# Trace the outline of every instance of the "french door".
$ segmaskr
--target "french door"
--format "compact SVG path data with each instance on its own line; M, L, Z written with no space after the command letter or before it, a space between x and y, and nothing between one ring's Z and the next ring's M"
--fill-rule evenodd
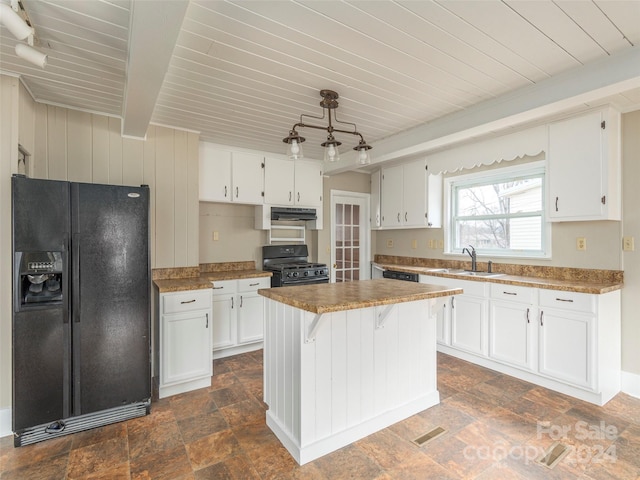
M369 194L353 192L336 191L331 190L331 261L331 282L346 282L370 278L370 231L369 208Z

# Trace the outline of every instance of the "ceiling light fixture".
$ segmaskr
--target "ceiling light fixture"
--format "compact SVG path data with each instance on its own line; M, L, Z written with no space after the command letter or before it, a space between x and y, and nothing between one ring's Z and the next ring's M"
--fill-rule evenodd
M37 50L26 44L18 43L15 48L16 55L23 59L28 61L33 64L42 68L46 67L47 61L47 55Z
M16 44L15 48L15 52L17 56L44 69L47 63L47 54L42 53L33 48L35 32L21 3L19 0L11 0L11 6L0 2L0 22L19 40L27 40L28 45L20 43Z
M362 135L358 132L355 123L338 121L335 111L338 107L338 94L334 91L325 89L320 91L320 95L322 98L320 105L323 109L323 113L322 117L305 114L300 114L300 122L295 124L290 131L288 136L282 140L288 144L287 154L291 159L295 160L303 158L302 144L306 139L300 136L296 130L298 128L312 128L328 131L327 140L321 144L325 149L324 160L330 162L334 162L338 161L340 157L338 148L342 143L336 140L332 133L336 132L360 136L359 144L352 149L358 151L357 164L364 165L370 164L371 160L368 152L372 147L367 144ZM328 119L328 126L321 126L310 124L305 124L302 117L307 117L320 120ZM346 125L351 125L354 130L346 130L334 128L332 118L332 110L333 112L333 119L336 123Z
M19 40L23 40L34 33L34 29L28 25L18 13L7 4L1 3L0 6L0 22Z

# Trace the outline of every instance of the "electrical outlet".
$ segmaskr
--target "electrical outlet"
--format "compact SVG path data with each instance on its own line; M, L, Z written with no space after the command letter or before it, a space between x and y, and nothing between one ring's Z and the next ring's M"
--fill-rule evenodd
M577 250L582 251L586 251L587 249L587 242L585 237L578 237L576 240L576 246Z
M412 249L417 249L417 241L418 240L414 239L412 241L411 247L412 245Z
M439 240L438 243L438 248L443 250L444 248L444 240Z
M630 236L627 236L623 237L623 251L633 251L635 250L634 243L634 237Z
M212 237L213 241L218 241L219 239L219 232L217 231L213 231Z
M433 239L429 239L428 244L428 248L430 249L434 249L436 245L436 241Z
M386 244L387 246L387 248L393 248L393 241L392 239L388 239Z

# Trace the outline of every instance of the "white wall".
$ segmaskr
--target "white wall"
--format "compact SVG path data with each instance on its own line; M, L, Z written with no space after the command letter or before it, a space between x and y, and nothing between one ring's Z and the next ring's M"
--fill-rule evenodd
M640 110L623 115L622 120L622 149L623 163L622 167L623 189L623 212L622 235L635 237L635 250L630 252L622 252L625 285L622 291L622 367L624 371L637 375L637 394L640 395L640 267L640 120Z

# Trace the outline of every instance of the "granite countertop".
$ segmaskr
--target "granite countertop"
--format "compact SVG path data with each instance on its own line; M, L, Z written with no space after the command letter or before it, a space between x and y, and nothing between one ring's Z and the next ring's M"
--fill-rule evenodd
M516 275L506 274L494 277L482 277L437 271L439 268L397 264L376 263L380 268L404 272L464 280L486 282L546 289L592 294L602 294L621 289L624 282L613 280L608 281L598 277L590 278L588 271L578 278L572 279Z
M254 262L226 262L217 264L203 264L198 267L191 267L164 269L154 269L153 274L153 282L158 288L160 293L166 293L192 290L209 289L213 287L212 282L218 281L260 277L271 277L273 273L266 271L256 270Z
M385 305L455 295L463 293L462 288L449 288L441 286L387 279L375 279L341 283L317 284L311 285L282 287L270 289L261 289L257 292L267 298L311 312L318 314Z

